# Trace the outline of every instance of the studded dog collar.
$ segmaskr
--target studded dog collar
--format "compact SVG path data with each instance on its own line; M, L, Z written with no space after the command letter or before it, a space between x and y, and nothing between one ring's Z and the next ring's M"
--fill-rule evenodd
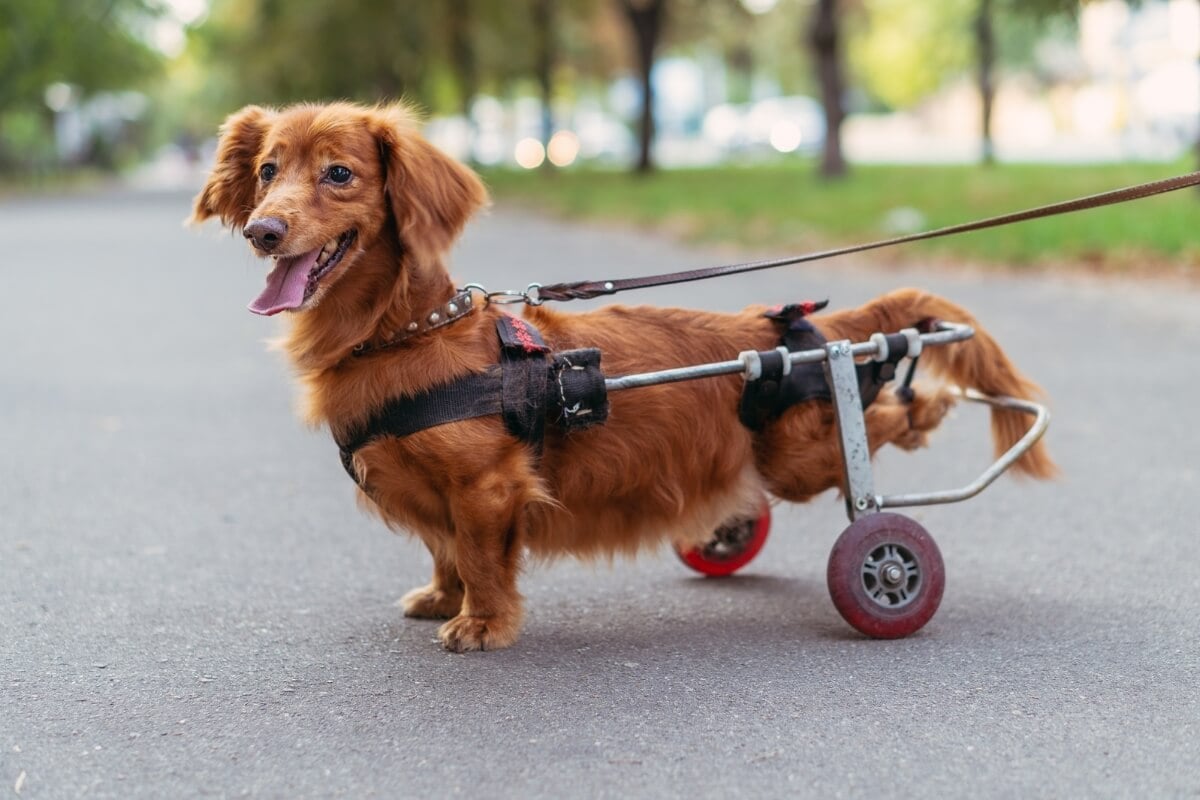
M352 355L356 357L397 346L415 337L450 324L470 314L478 304L473 300L471 287L458 291L451 299L418 318L409 322L402 331L392 334L382 343L361 342L353 348Z

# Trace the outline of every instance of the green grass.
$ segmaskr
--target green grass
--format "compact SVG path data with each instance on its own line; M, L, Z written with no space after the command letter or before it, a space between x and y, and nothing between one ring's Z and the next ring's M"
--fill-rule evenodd
M921 229L946 226L1188 172L1195 167L1183 162L1172 164L1131 164L1088 166L1001 165L987 169L975 166L856 166L844 181L823 182L809 163L662 171L645 178L617 172L570 170L555 173L491 171L484 176L499 203L529 206L574 219L627 223L705 243L721 242L780 255L883 238L900 232L887 226L896 208L913 208L921 214ZM1195 270L1200 267L1200 192L1190 189L1137 202L910 245L879 253L873 258L931 259L1017 266L1081 265L1103 269Z

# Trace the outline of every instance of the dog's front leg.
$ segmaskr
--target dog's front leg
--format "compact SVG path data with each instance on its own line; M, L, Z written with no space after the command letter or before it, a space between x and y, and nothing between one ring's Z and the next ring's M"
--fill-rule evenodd
M461 611L439 629L438 637L447 649L457 652L498 649L511 645L518 637L523 613L522 600L516 585L521 553L519 522L521 515L517 507L499 508L493 503L481 502L477 495L473 504L456 514L454 547L456 567L464 589Z

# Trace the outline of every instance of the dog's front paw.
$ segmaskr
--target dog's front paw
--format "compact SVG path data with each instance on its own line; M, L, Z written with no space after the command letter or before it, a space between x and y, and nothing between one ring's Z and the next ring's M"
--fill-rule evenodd
M412 590L403 596L401 603L405 616L426 619L449 619L458 615L461 611L463 596L461 592L449 592L430 584Z
M910 450L925 446L928 432L938 427L947 414L956 403L956 395L944 387L933 390L922 389L915 391L908 409L909 430L895 441L895 444L903 449Z
M460 614L443 625L438 632L438 637L447 650L460 653L477 650L492 650L504 648L514 643L519 636L519 623L505 621L499 617L475 617Z

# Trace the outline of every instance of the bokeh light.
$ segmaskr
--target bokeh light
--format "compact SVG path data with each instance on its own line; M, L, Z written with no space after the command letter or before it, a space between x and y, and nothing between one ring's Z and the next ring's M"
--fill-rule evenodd
M547 150L548 157L552 164L559 167L567 167L575 161L580 151L580 139L574 132L566 130L560 130L551 137Z
M526 169L534 169L540 166L544 162L546 154L545 149L540 141L530 136L519 141L515 148L514 157L518 165Z

